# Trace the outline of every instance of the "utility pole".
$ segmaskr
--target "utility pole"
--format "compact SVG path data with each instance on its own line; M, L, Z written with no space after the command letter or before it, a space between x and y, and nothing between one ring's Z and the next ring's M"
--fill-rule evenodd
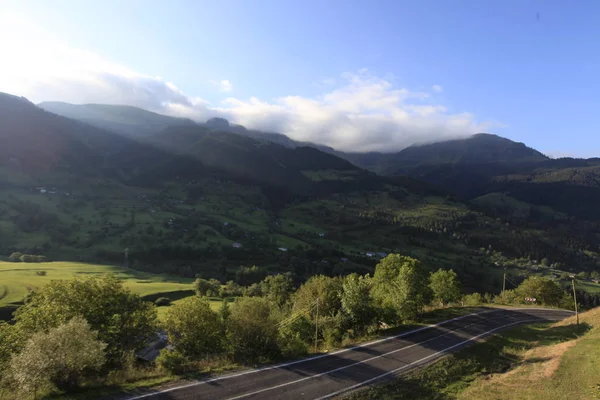
M579 329L579 320L578 309L576 292L575 287L575 279L572 279L573 294L575 306L575 309L577 326Z
M319 299L317 296L316 303L316 311L315 330L315 344L314 349L315 353L317 352L318 340L318 328L319 308Z
M506 282L506 273L504 273L503 278L503 283L502 294L505 290Z

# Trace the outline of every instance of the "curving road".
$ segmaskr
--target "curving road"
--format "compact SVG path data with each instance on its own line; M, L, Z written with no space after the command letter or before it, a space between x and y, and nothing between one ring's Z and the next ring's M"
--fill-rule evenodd
M469 345L495 332L521 324L559 320L572 315L570 311L535 308L516 309L490 309L450 320L441 323L328 354L288 363L226 375L177 387L129 398L129 400L181 400L204 399L286 399L326 399L407 371L431 362L435 359Z

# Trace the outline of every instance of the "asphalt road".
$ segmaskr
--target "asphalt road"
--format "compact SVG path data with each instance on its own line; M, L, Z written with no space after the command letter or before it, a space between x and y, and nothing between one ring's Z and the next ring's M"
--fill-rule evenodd
M525 309L490 309L392 337L382 339L359 346L307 359L218 377L164 390L129 398L129 400L181 400L204 399L286 399L324 399L337 396L362 386L373 384L431 362L435 359L469 345L495 332L522 324L561 319L573 315L569 311L529 308Z

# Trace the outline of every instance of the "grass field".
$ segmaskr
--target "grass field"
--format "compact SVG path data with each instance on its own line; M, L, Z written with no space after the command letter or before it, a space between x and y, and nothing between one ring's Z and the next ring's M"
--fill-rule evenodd
M154 274L137 271L128 268L106 265L100 265L69 262L23 263L0 262L0 307L22 301L28 291L42 286L53 280L60 280L71 279L78 276L101 276L107 274L112 274L124 281L124 285L134 292L143 296L159 293L166 293L193 289L192 284L193 280L164 274ZM44 271L46 275L38 275L39 271Z

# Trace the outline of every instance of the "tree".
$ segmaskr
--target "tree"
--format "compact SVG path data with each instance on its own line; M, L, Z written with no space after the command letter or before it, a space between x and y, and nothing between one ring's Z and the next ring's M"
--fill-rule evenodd
M193 359L198 359L204 356L208 353L216 353L222 350L222 325L218 314L211 309L208 300L202 297L194 296L184 299L170 307L166 315L164 326L169 338L169 342L183 355Z
M231 313L228 320L228 337L234 359L245 362L269 361L275 358L279 353L277 342L278 335L277 324L271 314L270 304L266 299L258 297L242 297L235 300L231 309Z
M341 298L341 306L344 313L348 315L355 329L362 331L370 325L376 317L376 313L371 295L371 291L372 283L369 275L360 276L355 273L349 275L344 279L340 296Z
M596 271L592 271L590 274L590 278L593 279L600 279L600 272Z
M235 282L233 281L228 281L227 283L220 288L220 290L219 294L221 298L225 298L241 296L243 294L243 290L241 286Z
M289 299L293 289L293 285L291 275L290 273L283 273L285 274L269 275L261 282L262 293L270 300L281 307L285 305Z
M112 275L100 279L95 277L77 278L66 281L53 281L39 290L32 293L27 302L16 311L14 319L14 327L18 333L19 341L16 346L22 346L27 339L37 332L46 331L67 322L77 316L83 317L89 324L92 330L98 331L98 338L107 344L106 350L108 361L112 363L119 363L125 354L143 349L155 335L158 327L155 307L152 303L143 301L141 297L124 288L121 282Z
M246 288L244 292L244 295L251 297L261 296L263 295L262 288L261 284L255 283Z
M101 369L105 361L104 351L106 344L98 340L98 333L91 330L90 326L83 318L75 317L68 322L46 332L39 332L33 335L26 343L22 351L12 358L10 364L10 374L12 379L18 387L27 391L36 391L36 389L49 383L62 390L67 390L77 387L84 373Z
M231 309L228 301L224 299L222 302L221 306L219 309L219 316L223 325L223 330L227 329L226 328L226 325L230 315L231 315Z
M319 308L319 314L322 316L334 316L341 308L340 294L342 290L342 279L338 277L333 278L322 275L316 275L307 280L293 295L293 309L296 311L301 310L305 310L310 313L313 318L316 312L315 304L318 298Z
M588 274L587 272L583 271L581 272L580 272L576 275L577 279L585 281L588 280L589 275Z
M434 301L439 302L442 307L446 304L459 300L461 295L461 285L457 275L453 270L447 270L439 269L438 271L430 273L429 280L429 287L431 290Z
M427 280L423 272L419 261L410 257L404 256L397 254L390 254L379 262L376 267L373 282L372 294L374 299L384 311L384 318L396 320L414 320L427 302L428 294Z
M194 287L197 295L200 296L215 297L219 296L220 289L220 285L217 285L210 281L202 278L197 278L194 283Z
M23 255L22 253L18 252L13 252L9 257L9 261L12 262L20 262Z
M516 290L521 302L525 301L525 298L535 298L537 303L552 306L559 306L564 298L565 290L552 280L538 277L529 277L518 286Z

